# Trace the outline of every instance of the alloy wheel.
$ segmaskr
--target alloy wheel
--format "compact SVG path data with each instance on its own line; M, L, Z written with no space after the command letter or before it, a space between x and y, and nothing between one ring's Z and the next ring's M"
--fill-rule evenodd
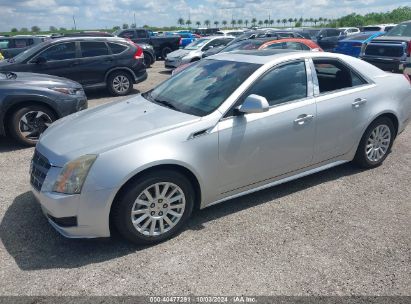
M377 125L371 133L367 141L366 148L366 154L369 161L373 162L377 162L381 160L387 153L390 145L391 139L391 133L390 128L386 125Z
M130 83L129 78L123 75L117 75L113 80L112 84L113 88L116 92L121 94L127 92L130 87Z
M18 127L20 132L23 137L29 140L38 140L40 136L50 125L53 121L49 115L42 111L29 111L22 116L19 121Z

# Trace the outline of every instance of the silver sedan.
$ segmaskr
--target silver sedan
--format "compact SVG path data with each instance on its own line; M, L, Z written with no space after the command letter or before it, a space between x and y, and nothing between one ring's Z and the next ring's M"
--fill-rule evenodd
M166 240L181 231L195 208L202 208L352 161L364 168L372 168L381 164L389 154L394 140L405 128L411 116L411 84L404 75L387 73L359 59L338 54L307 52L286 52L273 50L218 54L199 61L151 90L136 97L80 112L57 121L43 135L36 148L31 167L31 179L32 189L51 225L65 236L77 238L109 237L111 222L125 238L137 243L152 243Z

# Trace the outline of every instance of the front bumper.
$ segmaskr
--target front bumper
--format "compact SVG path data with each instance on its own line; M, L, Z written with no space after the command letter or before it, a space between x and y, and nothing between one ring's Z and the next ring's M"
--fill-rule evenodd
M182 65L190 62L192 60L188 58L166 58L164 62L165 68L170 69L174 69Z

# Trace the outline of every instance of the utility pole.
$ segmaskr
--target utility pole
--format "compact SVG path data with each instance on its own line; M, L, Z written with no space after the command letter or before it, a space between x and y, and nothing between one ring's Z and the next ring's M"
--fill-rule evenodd
M136 19L135 12L134 13L134 23L135 27L137 27L136 23Z
M74 15L73 16L74 30L76 30L76 23Z

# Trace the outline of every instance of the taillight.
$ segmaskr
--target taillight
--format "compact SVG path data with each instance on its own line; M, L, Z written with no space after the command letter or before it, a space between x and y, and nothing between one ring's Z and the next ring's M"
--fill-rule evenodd
M411 85L411 80L409 75L406 73L405 74L405 70L403 75L405 76L405 77L409 82Z
M409 42L408 43L407 52L407 56L410 57L411 55L411 41Z
M136 45L137 50L133 57L135 58L133 59L140 59L144 58L144 55L143 50L140 46Z
M182 45L182 38L180 36L179 41L179 45Z

